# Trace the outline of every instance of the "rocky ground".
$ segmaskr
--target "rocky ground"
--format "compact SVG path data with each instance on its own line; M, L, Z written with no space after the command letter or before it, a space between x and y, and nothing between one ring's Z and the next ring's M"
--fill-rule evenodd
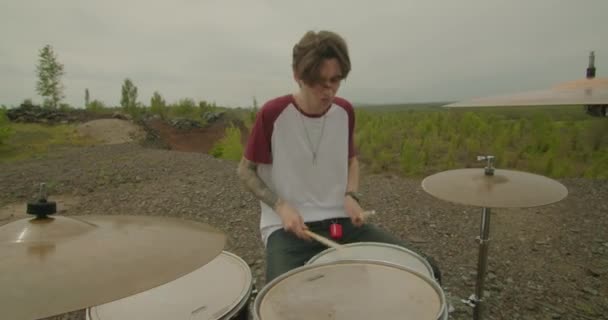
M240 184L236 175L236 163L217 159L199 152L172 151L148 147L135 142L69 149L54 152L45 158L0 166L0 221L1 225L24 214L17 209L36 194L39 182L46 182L51 190L49 197L58 199L61 215L126 214L181 217L207 223L225 232L229 238L225 249L243 258L249 264L259 290L264 284L264 261L258 226L258 203ZM496 209L492 211L488 272L486 284L487 319L608 319L608 201L608 181L574 179L561 181L569 190L569 196L561 202L538 208L516 209ZM472 310L460 301L474 293L478 249L476 239L479 234L481 209L437 200L421 190L421 181L387 174L375 175L363 174L361 186L364 207L378 212L370 221L413 243L422 251L434 257L441 267L444 279L443 288L453 309L449 319L472 319ZM84 319L84 311L58 316L57 319Z

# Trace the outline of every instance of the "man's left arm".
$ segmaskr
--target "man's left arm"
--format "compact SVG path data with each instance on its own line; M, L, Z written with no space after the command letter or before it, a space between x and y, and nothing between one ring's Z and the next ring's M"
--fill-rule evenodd
M346 192L345 196L344 203L345 210L351 219L353 225L357 226L361 226L364 220L363 211L359 204L358 188L359 186L359 166L358 161L356 156L349 158L348 169L348 176Z
M348 192L358 192L359 184L359 165L358 160L356 156L354 156L348 159L348 180L346 190Z

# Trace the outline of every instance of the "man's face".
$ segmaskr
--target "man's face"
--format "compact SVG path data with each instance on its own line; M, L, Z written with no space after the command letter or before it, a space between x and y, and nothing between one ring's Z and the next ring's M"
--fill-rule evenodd
M335 57L330 59L325 59L321 64L319 81L316 83L310 86L305 83L302 83L302 90L312 104L322 107L330 106L339 88L343 78L340 66L338 61Z

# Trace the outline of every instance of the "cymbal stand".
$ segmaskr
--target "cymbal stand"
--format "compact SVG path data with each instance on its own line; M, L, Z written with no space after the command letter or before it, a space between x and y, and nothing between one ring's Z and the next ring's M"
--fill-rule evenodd
M483 290L485 277L487 269L487 262L489 242L490 223L491 209L483 207L482 211L480 229L480 236L476 238L479 242L478 264L476 282L475 293L471 295L468 299L462 301L473 308L473 320L482 320L483 302ZM480 161L487 160L487 165L484 169L486 175L494 175L494 169L493 164L494 156L478 156L476 160Z

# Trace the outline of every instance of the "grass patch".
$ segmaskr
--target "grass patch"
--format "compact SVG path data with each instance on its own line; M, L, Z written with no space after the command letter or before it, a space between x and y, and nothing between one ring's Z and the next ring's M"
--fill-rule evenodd
M8 163L22 160L43 158L47 155L49 151L63 147L76 146L84 146L97 144L99 142L91 138L79 135L75 125L49 125L26 123L11 123L9 126L13 133L3 144L0 144L0 163Z
M517 108L437 109L426 107L422 109L406 109L402 111L376 112L371 108L356 109L357 121L355 137L362 162L374 173L392 171L413 177L423 177L439 171L482 166L476 159L477 155L496 155L496 167L503 169L521 170L544 175L554 178L583 177L601 179L608 177L608 120L588 117L580 108L569 106L554 107Z
M219 158L236 161L240 160L242 156L244 151L241 142L241 133L238 127L231 125L225 129L225 136L212 147L211 153L214 157Z

